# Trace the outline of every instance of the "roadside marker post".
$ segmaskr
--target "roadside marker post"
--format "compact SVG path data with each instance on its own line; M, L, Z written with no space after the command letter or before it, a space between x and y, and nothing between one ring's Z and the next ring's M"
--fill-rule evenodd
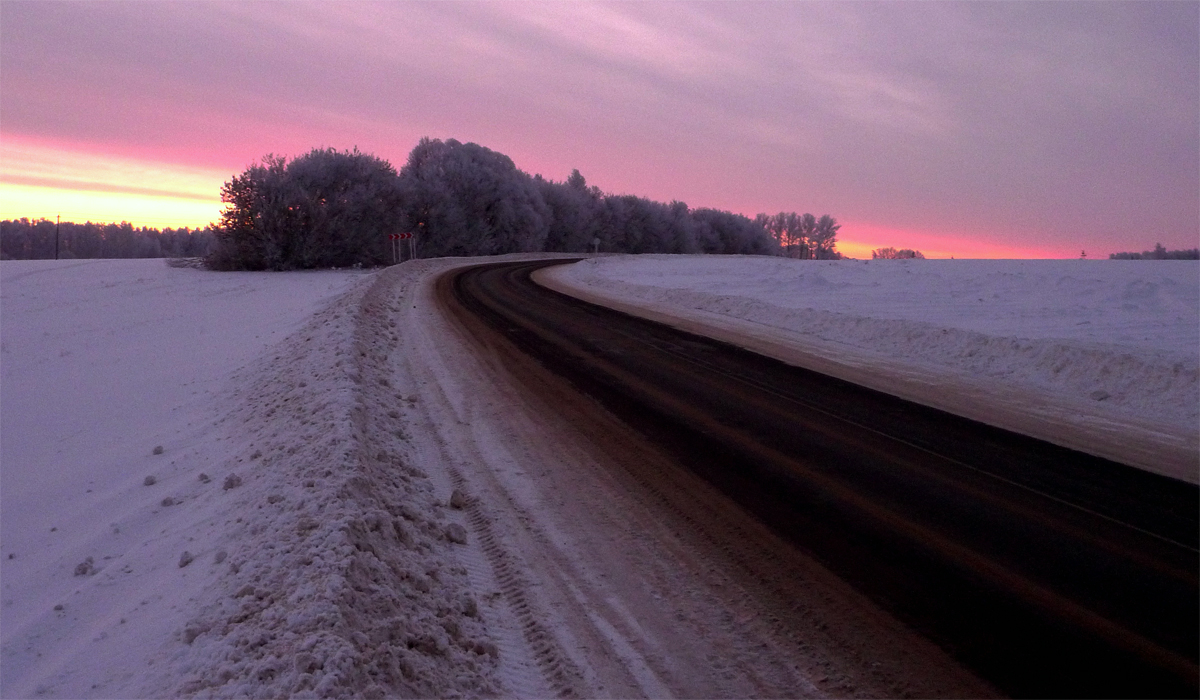
M412 240L414 236L411 232L388 234L391 246L393 261L393 265L403 261L403 257L400 240L409 240L410 259L414 257L413 244Z

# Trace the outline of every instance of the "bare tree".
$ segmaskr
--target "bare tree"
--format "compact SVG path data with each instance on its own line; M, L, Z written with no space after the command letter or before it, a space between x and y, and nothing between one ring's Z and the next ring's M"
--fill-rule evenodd
M837 233L841 226L830 215L823 215L816 223L810 239L813 257L817 259L827 259L839 257L834 250L837 239Z
M921 252L909 249L902 249L898 250L893 247L887 247L885 248L879 248L872 251L872 259L924 259L925 257Z

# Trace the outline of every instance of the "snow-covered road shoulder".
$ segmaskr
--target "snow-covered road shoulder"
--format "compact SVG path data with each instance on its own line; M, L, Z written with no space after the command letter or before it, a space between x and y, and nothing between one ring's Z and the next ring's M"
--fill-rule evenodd
M1200 480L1197 465L1200 437L1200 266L1190 261L998 261L976 260L866 261L806 261L748 256L654 256L606 256L538 272L538 281L557 290L729 342L950 411L1193 482Z
M464 580L448 551L459 538L422 471L401 459L403 398L392 389L388 356L398 333L389 315L403 299L403 269L309 273L218 273L166 267L161 260L3 263L3 435L0 662L4 697L271 697L489 694L494 654Z
M355 697L485 695L496 692L488 679L496 658L462 568L454 566L450 549L465 541L465 529L442 515L445 496L436 494L424 471L404 459L406 434L400 412L406 399L393 388L390 356L400 333L390 316L404 301L404 268L388 268L317 314L299 332L243 370L228 421L242 453L238 460L245 474L227 547L227 571L184 627L171 664L184 674L168 694L225 697Z

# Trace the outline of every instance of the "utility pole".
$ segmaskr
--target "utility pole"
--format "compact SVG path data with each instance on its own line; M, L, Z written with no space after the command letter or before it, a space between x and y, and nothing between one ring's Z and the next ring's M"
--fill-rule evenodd
M55 260L59 260L59 242L60 238L59 231L60 233L61 214L56 215L56 239Z

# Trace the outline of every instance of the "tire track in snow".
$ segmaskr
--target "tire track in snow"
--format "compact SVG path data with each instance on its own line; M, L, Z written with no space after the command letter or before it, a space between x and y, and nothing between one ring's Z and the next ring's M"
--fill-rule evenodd
M464 511L472 537L470 545L460 558L478 589L497 588L505 608L490 627L505 671L502 679L511 694L520 697L577 697L587 695L581 671L538 617L548 617L542 605L530 596L531 583L520 573L526 563L505 544L493 525L494 520L477 496L468 496ZM407 300L396 317L405 331L407 352L402 359L397 381L409 381L412 391L419 392L424 406L409 418L422 422L416 438L426 436L430 444L416 445L420 462L432 468L431 476L440 481L447 495L454 489L468 495L470 488L469 481L455 464L467 461L485 462L477 447L460 435L470 423L460 402L447 394L448 387L439 379L451 373L441 362L438 345L423 326L429 302L422 283L429 270L445 267L446 261L419 261L406 265L402 275L398 273L394 294Z
M535 614L536 610L526 594L529 584L521 574L514 558L501 543L491 527L491 522L476 499L466 494L467 481L458 469L451 467L448 472L455 487L466 495L468 519L494 572L502 593L519 621L524 638L534 654L535 661L557 697L565 698L578 696L577 684L582 675L579 670L563 653L553 636L539 621Z

